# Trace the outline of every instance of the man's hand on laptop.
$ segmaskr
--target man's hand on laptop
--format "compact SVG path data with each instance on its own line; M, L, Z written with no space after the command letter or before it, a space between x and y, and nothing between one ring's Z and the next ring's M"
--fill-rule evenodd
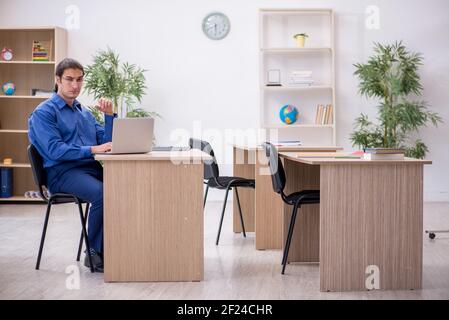
M112 142L108 142L106 143L101 145L93 146L91 148L91 152L94 154L100 153L104 153L110 151L112 148Z
M104 98L100 98L96 105L96 108L102 112L109 115L113 115L113 104L111 100Z

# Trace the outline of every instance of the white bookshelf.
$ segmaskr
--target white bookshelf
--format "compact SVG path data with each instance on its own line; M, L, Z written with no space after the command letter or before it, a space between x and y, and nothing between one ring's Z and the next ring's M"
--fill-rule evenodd
M336 137L335 68L334 27L334 14L332 9L261 9L259 13L260 31L260 124L263 129L277 129L279 139L301 140L304 145L336 145ZM312 71L314 83L310 86L304 87L292 86L287 83L291 71ZM278 118L281 107L288 104L293 105L298 109L299 115L298 119L293 125L286 125ZM332 122L328 124L315 124L317 108L320 104L333 106ZM271 69L280 70L282 86L267 86L267 72ZM298 33L307 33L309 37L304 48L297 48L293 35Z

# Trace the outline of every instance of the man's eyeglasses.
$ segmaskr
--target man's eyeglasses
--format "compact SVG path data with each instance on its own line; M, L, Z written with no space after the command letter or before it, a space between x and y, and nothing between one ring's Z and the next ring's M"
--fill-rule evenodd
M63 80L67 82L74 83L72 82L81 83L84 81L83 77L76 78L68 77L62 77Z

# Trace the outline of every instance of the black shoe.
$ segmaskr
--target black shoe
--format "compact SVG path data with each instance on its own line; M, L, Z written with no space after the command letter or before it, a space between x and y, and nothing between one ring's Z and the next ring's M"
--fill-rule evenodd
M104 268L102 255L96 252L92 249L91 250L90 254L95 273L96 272L102 273L104 272ZM90 268L89 258L88 257L87 253L86 253L84 261L84 265L89 268Z

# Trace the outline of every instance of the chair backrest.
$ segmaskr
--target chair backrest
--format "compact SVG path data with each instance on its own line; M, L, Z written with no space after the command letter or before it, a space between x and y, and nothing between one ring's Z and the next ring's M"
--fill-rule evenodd
M208 160L204 161L204 179L208 180L214 178L216 178L215 179L219 177L219 170L214 153L214 152L211 146L208 142L198 139L190 138L189 140L189 144L190 148L200 150L208 154L212 157L212 160Z
M28 147L28 155L32 170L34 180L39 189L40 195L44 200L47 200L47 197L45 197L42 187L44 186L47 187L47 183L46 174L43 164L43 159L34 145L30 144Z
M282 194L286 184L286 178L284 169L280 158L279 158L277 150L275 146L268 142L264 142L262 146L265 152L266 158L267 156L271 175L273 188L276 193Z

